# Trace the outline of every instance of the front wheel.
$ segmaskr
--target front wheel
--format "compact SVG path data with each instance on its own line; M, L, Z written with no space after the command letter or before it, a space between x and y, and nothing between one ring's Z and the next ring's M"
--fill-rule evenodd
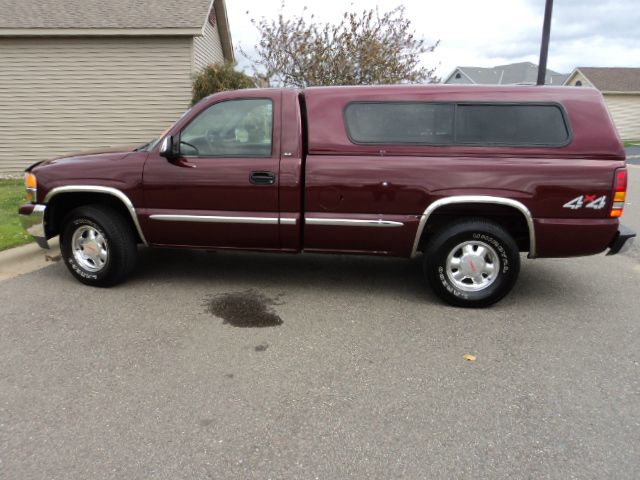
M129 275L135 266L137 254L136 239L128 222L116 211L105 206L91 205L77 208L68 214L64 222L61 240L61 253L67 267L74 277L84 284L100 287L108 287L121 282Z
M496 223L480 219L471 219L455 222L440 229L427 244L424 253L424 273L432 288L437 295L451 305L462 307L486 307L500 300L512 289L519 273L520 259L518 247L511 235L502 227Z

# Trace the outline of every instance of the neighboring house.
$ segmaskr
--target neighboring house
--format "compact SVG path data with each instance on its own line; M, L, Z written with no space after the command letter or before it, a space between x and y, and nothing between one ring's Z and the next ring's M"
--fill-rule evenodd
M568 86L587 87L595 88L601 91L611 115L622 139L627 140L640 140L640 68L610 68L588 67L577 67L569 76L564 84Z
M494 85L498 84L511 85L519 84L530 85L536 84L538 72L538 66L530 62L521 62L512 64L498 66L490 68L474 67L456 67L452 73L445 79L443 83L448 84L490 84ZM545 83L551 85L562 85L568 75L563 74L547 69Z
M5 0L0 0L0 174L19 172L32 162L86 149L101 148L119 144L142 143L156 136L190 106L192 75L207 64L235 59L223 0Z

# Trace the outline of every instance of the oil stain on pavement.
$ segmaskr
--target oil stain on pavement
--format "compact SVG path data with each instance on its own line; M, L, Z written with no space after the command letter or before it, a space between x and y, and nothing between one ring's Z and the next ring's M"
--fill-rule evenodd
M275 305L281 305L280 294L275 298L268 297L254 290L245 290L247 291L228 293L214 296L207 304L209 313L223 319L223 323L242 328L257 328L277 326L282 325L283 321L276 313L272 307Z

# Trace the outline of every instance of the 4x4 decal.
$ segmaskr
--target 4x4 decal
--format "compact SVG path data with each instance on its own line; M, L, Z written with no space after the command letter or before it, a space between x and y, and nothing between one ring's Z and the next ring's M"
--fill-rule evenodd
M563 205L563 208L566 208L576 210L582 208L601 209L605 207L606 201L606 195L601 196L596 199L596 195L580 195Z

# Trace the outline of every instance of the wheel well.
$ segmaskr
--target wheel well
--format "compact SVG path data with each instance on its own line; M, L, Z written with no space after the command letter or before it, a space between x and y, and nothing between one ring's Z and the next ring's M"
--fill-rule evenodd
M63 227L63 222L68 213L72 210L78 207L87 205L106 206L118 212L127 221L135 236L138 243L143 243L129 211L120 199L110 194L102 193L69 192L56 195L48 202L46 212L46 233L48 238L61 234Z
M496 204L485 204L461 203L455 204L445 205L437 209L429 217L424 229L418 246L418 250L422 251L426 241L434 232L453 221L466 217L470 217L487 219L493 221L503 227L515 240L519 250L522 252L526 252L530 251L530 236L527 220L521 211L513 207Z

